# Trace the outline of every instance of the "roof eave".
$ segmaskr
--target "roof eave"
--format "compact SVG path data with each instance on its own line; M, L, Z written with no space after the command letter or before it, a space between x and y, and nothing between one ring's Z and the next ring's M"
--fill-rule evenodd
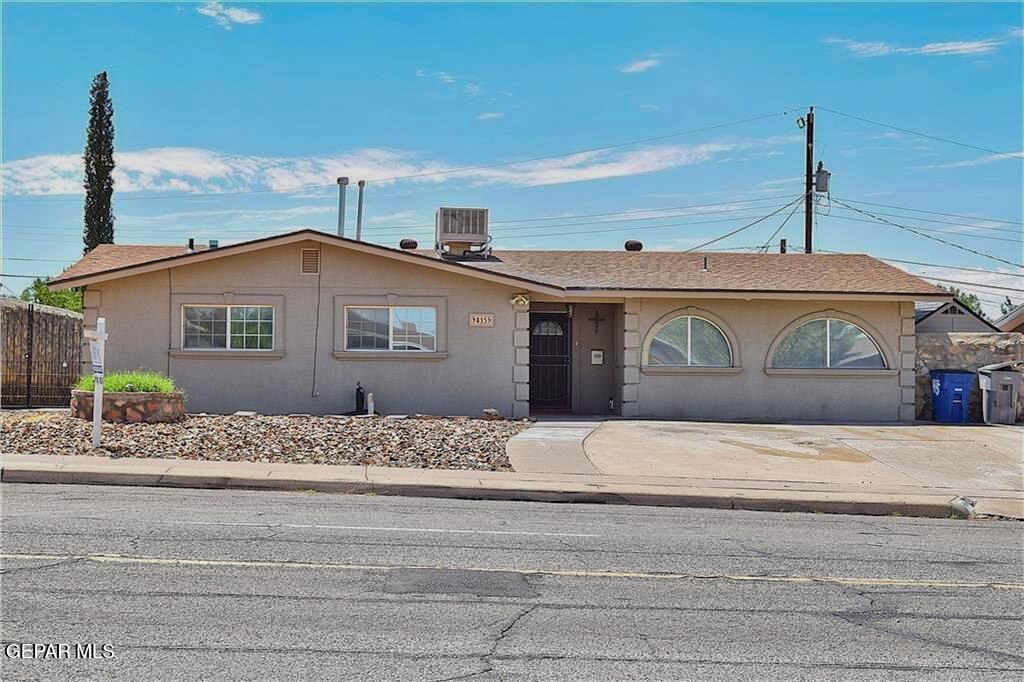
M47 283L49 291L57 291L189 264L260 250L264 248L309 240L346 247L359 252L370 253L394 259L461 274L505 285L557 296L565 295L564 288L515 276L490 272L459 263L394 249L388 247L336 236L310 229L306 229L280 235L272 236L217 248L172 256L75 277L50 279Z
M897 292L877 291L853 292L818 290L725 289L701 288L632 288L610 287L606 288L584 287L566 287L566 296L595 297L650 297L661 298L695 294L709 298L769 299L774 298L800 299L824 299L847 298L867 300L888 300L913 301L926 299L930 300L949 301L953 300L952 295L942 291L928 292Z

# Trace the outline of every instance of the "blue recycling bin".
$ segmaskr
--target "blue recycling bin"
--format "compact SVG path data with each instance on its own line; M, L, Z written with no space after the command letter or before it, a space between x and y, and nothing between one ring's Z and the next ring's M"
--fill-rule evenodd
M932 392L933 415L934 421L942 423L967 423L969 397L975 381L975 372L968 370L932 370L930 373Z

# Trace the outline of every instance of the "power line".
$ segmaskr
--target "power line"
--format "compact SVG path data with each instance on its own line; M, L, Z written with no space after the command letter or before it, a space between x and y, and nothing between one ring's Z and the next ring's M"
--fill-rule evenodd
M895 205L889 204L850 199L842 197L843 200L851 203L865 205L874 206L943 216L1002 223L1017 225L1024 224L1020 221L968 215L928 210Z
M950 221L924 217L875 211L875 215L897 218L901 218L930 223L955 226L967 228L972 230L989 231L1021 235L1024 233L1021 229L987 226L982 226L970 224L966 225L961 221ZM843 210L849 210L844 208Z
M1024 268L1023 265L989 254L937 237L925 233L918 229L902 225L874 215L867 211L850 206L837 199L832 199L838 203L857 212L868 216L878 221L898 228L937 242L986 258L1020 268Z
M804 199L806 195L802 195L796 199L782 206L770 213L752 222L718 237L691 248L681 251L684 253L695 251L734 235L762 222L786 209L793 205L797 205Z
M367 179L367 182L379 183L418 178L456 174L474 170L482 170L505 167L534 162L643 144L750 123L778 116L787 116L790 111L782 111L681 131L606 145L577 149L571 151L489 164L468 166L385 177ZM290 193L334 187L334 184L320 183L281 189L245 190L196 193L153 195L118 197L116 201L133 200L166 199L183 199L262 194ZM44 197L38 196L10 197L7 201L32 199L38 200ZM81 197L65 199L52 199L49 201L82 201Z
M779 226L758 250L766 252L771 243L782 230L788 222L800 207L799 203L798 203Z
M630 228L616 227L604 229L594 228L577 231L550 231L509 234L505 236L510 239L523 238L540 238L569 236L585 234L606 233L630 230L627 234L631 234L644 230L652 230L669 229L699 225L718 223L749 219L756 216L730 217L705 220L692 221L667 225L639 226ZM780 208L784 209L790 205L787 204Z
M27 278L34 279L41 278L45 279L47 276L43 275L24 275L4 273L0 273L0 277L23 278Z
M973 282L926 276L914 273L920 278L931 281L935 281L963 285L980 288L1014 292L1019 294L1024 293L1024 290L1001 286L984 284Z
M968 232L951 230L942 230L931 228L917 228L920 232L932 234L950 234L975 239L983 239L1014 243L1022 243L1022 239L1014 239L1003 237L981 234L973 234ZM874 221L842 215L834 214L830 214L825 217L841 220L871 224L876 224Z
M661 220L680 217L710 215L748 210L748 207L738 205L775 200L782 198L792 198L790 194L742 201L659 208L633 209L629 211L598 214L589 214L597 216L631 215L642 212L652 213L667 212L661 215L556 224L545 227L572 227L593 224L598 225L612 223ZM166 228L135 226L123 226L117 229L121 232L140 232L151 233L155 231L188 233L207 232L220 234L240 232L251 233L255 230L251 227L219 228L195 227L175 227L172 231ZM30 230L34 233L69 234L78 234L78 228L37 225L9 225L8 229L19 230ZM434 226L425 224L418 225L366 226L363 231L378 233L383 232L409 232L434 230ZM588 217L588 214L580 214L556 217L530 218L502 221L491 221L491 225L501 225L527 222ZM682 213L670 213L670 211L693 208L713 207L723 205L722 209Z
M1010 152L1000 151L930 134L905 128L882 122L873 120L821 106L817 106L818 109L849 118L868 123L874 125L891 129L928 139L947 143L963 147L994 154L1010 154Z
M878 259L886 262L915 265L928 267L960 270L965 271L1015 277L1020 277L1024 278L1024 273L1011 273L960 266L931 264L931 263L915 261L880 257Z

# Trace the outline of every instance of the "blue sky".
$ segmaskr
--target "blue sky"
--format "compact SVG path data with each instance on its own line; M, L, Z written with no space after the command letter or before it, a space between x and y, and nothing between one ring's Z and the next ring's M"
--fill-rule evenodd
M388 245L407 235L429 242L433 210L441 204L490 207L496 248L620 248L625 238L642 238L647 248L690 248L780 208L802 192L803 145L795 119L816 104L817 155L832 172L832 196L936 236L1014 263L1022 263L1022 19L1020 5L574 5L376 5L195 3L75 5L3 4L3 274L55 274L81 254L80 161L92 75L106 69L112 82L118 156L115 208L119 243L184 243L188 236L225 243L303 227L334 230L337 175L367 179L365 236ZM834 202L819 209L814 247L934 264L905 268L939 277L1021 288L1021 269L879 224ZM787 211L714 245L731 248L763 244L786 217ZM973 145L968 148L862 122L825 108ZM775 237L802 245L802 216L798 212ZM694 130L698 132L581 153L574 152ZM976 288L994 310L1006 292ZM474 167L560 154L564 156L489 168ZM18 292L29 281L7 276L2 283Z

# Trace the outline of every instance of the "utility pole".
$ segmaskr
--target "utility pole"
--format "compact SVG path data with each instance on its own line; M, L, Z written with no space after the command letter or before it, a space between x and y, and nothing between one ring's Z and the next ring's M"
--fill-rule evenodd
M805 253L812 253L813 223L813 201L814 179L813 161L814 155L813 151L814 141L814 115L813 106L811 106L807 115L805 128L806 134L805 194L804 198L805 206Z

